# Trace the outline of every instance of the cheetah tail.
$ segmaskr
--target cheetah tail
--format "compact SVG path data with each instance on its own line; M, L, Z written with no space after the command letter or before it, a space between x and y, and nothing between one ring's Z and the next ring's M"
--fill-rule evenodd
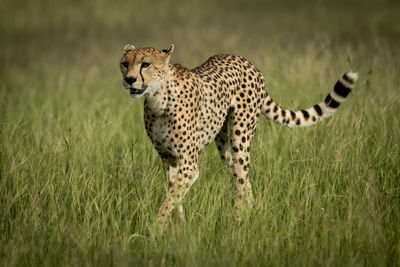
M280 124L290 127L304 127L313 125L331 116L335 112L339 105L345 101L347 96L353 88L358 78L358 73L347 72L337 81L333 89L326 97L323 101L307 109L297 111L287 110L279 106L268 95L265 100L263 108L263 114L268 118Z

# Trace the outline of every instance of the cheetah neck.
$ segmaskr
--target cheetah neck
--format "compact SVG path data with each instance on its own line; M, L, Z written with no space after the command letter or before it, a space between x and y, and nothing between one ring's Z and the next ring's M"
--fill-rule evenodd
M165 74L165 77L158 90L153 93L146 95L145 102L145 108L149 109L155 116L159 117L164 116L167 111L168 111L168 107L174 99L173 95L178 94L178 89L175 85L174 80L174 74L173 65L169 63L169 66Z

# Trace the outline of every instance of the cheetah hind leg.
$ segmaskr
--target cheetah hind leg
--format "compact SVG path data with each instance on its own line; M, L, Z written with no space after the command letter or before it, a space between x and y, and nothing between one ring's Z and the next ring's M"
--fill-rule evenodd
M217 135L215 139L215 142L221 158L224 163L228 165L228 167L232 168L233 164L232 154L230 141L229 138L229 119L230 115L228 113L228 115L224 122L223 126L220 131Z
M251 184L249 178L250 156L250 152L251 142L254 135L257 121L257 117L253 120L253 124L248 127L242 127L240 122L241 118L233 115L231 118L232 121L238 120L237 123L232 123L231 135L230 136L232 151L232 170L236 189L235 200L235 222L242 219L245 215L247 216L253 205L254 201Z

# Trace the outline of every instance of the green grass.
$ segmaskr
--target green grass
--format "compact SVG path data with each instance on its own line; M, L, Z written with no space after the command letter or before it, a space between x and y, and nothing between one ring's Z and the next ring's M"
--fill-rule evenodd
M111 1L7 1L1 1L0 22L1 41L0 51L0 266L62 266L66 265L119 266L224 266L228 265L373 266L400 265L400 88L398 44L400 40L400 29L396 20L400 7L396 1L310 1L306 3L287 0L277 2L253 1ZM118 66L123 45L130 42L138 46L155 46L159 49L175 43L174 60L192 68L214 54L223 52L244 55L265 74L270 95L285 108L301 108L310 106L323 98L343 72L351 70L360 72L360 79L355 90L332 118L313 127L301 129L288 129L261 118L253 144L250 176L255 197L255 207L240 225L233 225L233 200L234 188L229 171L220 161L214 144L201 153L200 177L183 201L187 224L173 223L162 237L149 238L149 229L165 196L167 185L159 159L144 130L142 100L133 100L123 88Z

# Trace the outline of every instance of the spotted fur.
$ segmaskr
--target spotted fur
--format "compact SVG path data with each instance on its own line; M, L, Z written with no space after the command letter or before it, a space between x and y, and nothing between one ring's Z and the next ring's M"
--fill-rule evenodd
M312 125L332 115L352 90L358 77L356 73L346 73L338 80L333 89L322 102L309 108L297 111L284 109L274 102L267 92L264 78L260 71L243 57L234 55L217 55L210 58L203 64L191 70L177 64L169 63L170 57L174 50L173 45L161 51L153 48L136 48L132 45L125 45L121 63L124 87L130 90L130 95L135 98L145 96L144 107L144 118L146 131L163 162L164 169L168 175L169 189L167 196L159 211L158 217L159 225L165 226L169 220L174 209L177 205L180 218L184 220L182 205L182 199L199 176L198 159L200 153L210 142L215 141L221 157L232 169L236 187L235 207L238 217L244 206L252 204L253 197L248 175L249 171L251 143L261 114L278 123L290 127L302 127Z

